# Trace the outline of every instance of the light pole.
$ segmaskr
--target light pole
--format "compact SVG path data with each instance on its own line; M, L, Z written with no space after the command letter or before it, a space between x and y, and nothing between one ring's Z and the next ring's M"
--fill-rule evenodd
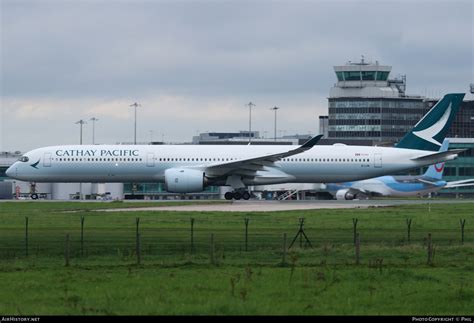
M132 104L131 103L130 107L134 107L135 108L134 115L134 143L136 146L136 122L137 110L136 110L138 106L140 106L142 105L136 102Z
M86 121L85 123L85 121L81 119L81 120L78 121L74 124L79 124L80 126L80 145L82 145L82 129L83 125L87 123Z
M78 121L74 124L79 124L80 126L80 145L82 145L82 128L85 123L86 125L86 122L82 119ZM79 200L82 200L82 182L80 182L79 185Z
M280 109L279 107L275 106L272 108L270 108L270 110L274 110L274 116L275 114L274 121L274 141L276 141L277 135L276 136L277 132L277 110Z
M249 107L249 145L251 141L251 110L252 106L254 106L256 105L251 102L249 102L249 103L245 105Z
M95 142L95 122L99 120L98 118L93 117L89 119L92 121L92 143L94 146Z
M153 130L149 130L150 134L150 142L152 145L153 141Z

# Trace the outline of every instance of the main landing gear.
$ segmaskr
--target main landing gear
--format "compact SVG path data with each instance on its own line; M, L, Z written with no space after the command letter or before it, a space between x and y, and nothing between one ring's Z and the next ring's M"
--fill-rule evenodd
M232 192L226 192L224 196L226 200L230 200L234 199L236 200L240 200L241 198L245 200L249 200L250 196L250 193L246 191L236 191Z

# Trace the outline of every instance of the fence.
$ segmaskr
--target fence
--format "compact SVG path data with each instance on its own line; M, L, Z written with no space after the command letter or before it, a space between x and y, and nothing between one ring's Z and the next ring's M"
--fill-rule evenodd
M108 225L98 221L93 217L81 216L76 223L57 225L45 222L39 217L33 219L25 217L24 228L0 229L0 259L4 260L21 258L64 257L66 266L78 260L94 257L112 256L129 261L133 259L139 264L157 260L161 262L189 259L213 264L224 263L240 263L251 262L265 264L285 264L289 262L288 253L298 253L299 261L306 264L341 263L382 263L382 259L386 259L383 263L407 263L407 259L411 261L433 265L436 261L435 257L442 259L442 248L460 247L469 243L469 237L466 233L466 219L459 219L460 227L424 230L412 228L412 219L406 219L397 226L389 229L377 230L363 228L363 222L355 218L347 221L347 225L343 228L309 226L304 224L304 218L298 218L292 223L256 217L252 218L245 217L241 224L235 223L231 225L220 222L219 218L203 220L191 217L186 221L172 219L158 223L145 219L136 218L133 222L128 217L119 224Z

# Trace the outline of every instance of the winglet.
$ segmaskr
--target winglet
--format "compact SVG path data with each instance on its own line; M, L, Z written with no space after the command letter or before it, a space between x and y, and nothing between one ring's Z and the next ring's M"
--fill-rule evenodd
M324 135L318 135L314 137L305 142L300 148L307 150L308 149L312 148L323 136Z

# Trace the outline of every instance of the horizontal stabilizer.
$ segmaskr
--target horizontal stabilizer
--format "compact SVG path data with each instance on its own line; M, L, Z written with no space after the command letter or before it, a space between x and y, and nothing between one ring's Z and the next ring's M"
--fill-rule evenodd
M438 160L452 156L456 156L460 153L467 150L468 149L452 149L454 150L450 150L443 152L439 152L419 157L413 158L411 160L419 161Z
M446 184L445 188L465 187L466 186L474 186L474 179L467 179L465 180L451 181Z
M429 185L436 186L436 182L434 182L420 178L417 178L416 180L422 183Z

